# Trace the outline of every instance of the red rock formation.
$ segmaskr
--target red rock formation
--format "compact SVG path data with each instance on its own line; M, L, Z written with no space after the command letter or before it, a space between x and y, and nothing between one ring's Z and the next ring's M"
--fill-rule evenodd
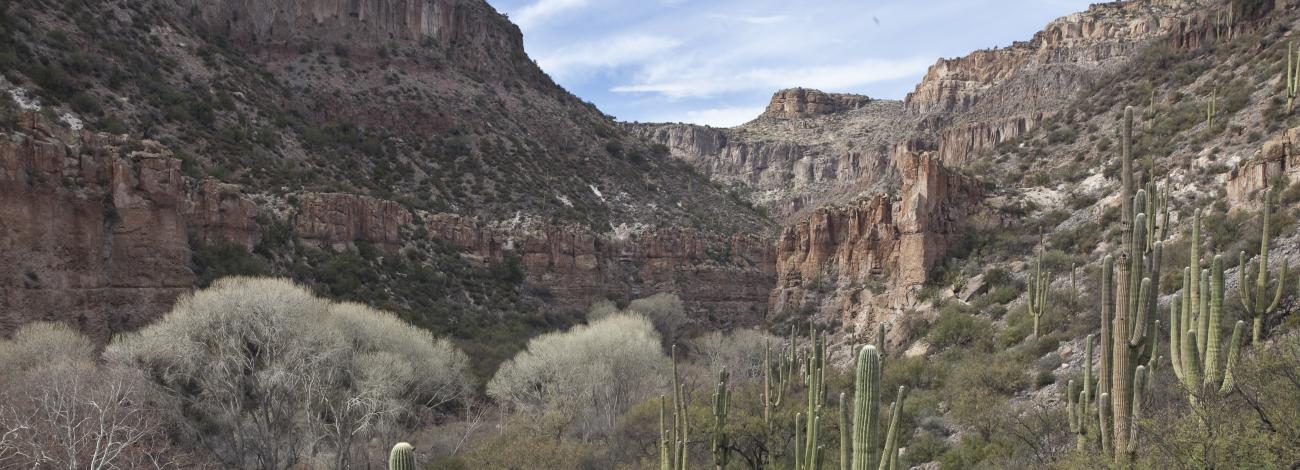
M256 204L245 194L240 186L223 183L213 179L206 179L189 190L185 211L186 223L191 234L197 239L204 242L229 241L237 243L251 250L260 238L262 229L256 220L261 211Z
M194 279L189 267L189 250L181 208L185 196L179 161L154 142L144 141L140 150L128 150L125 139L104 134L76 133L40 122L35 115L28 115L16 135L0 135L0 244L0 310L0 333L11 331L19 325L36 320L60 320L76 326L102 342L115 332L133 328L151 320L170 307L175 298L188 290Z
M520 256L530 282L548 289L560 303L580 308L602 298L631 299L659 292L672 292L680 295L693 311L712 312L711 320L729 324L753 324L763 319L773 282L774 253L769 238L739 234L728 237L718 237L690 230L671 228L611 237L594 234L584 228L546 224L524 228L479 223L476 219L449 214L429 214L421 216L430 234L482 258L499 260L509 255Z
M903 182L898 199L883 194L863 199L852 205L819 208L805 221L787 226L778 238L776 258L777 287L771 293L771 315L779 317L803 311L839 316L845 326L856 325L861 332L883 319L886 312L898 313L913 301L912 291L925 281L928 272L942 257L958 236L967 216L978 206L983 191L970 180L944 168L937 156L930 153L905 153L895 163Z
M779 91L775 93L766 109L760 117L774 119L795 119L824 114L830 114L859 108L870 102L870 98L862 95L831 93L826 93L818 90L801 88L793 88Z
M1300 126L1286 131L1264 143L1261 154L1256 158L1243 163L1231 172L1227 184L1227 194L1230 207L1239 207L1259 203L1259 198L1255 193L1266 188L1280 178L1285 177L1292 181L1300 180Z
M300 207L294 219L294 231L298 237L309 243L341 249L356 241L368 241L389 250L399 248L401 241L399 231L402 226L412 223L412 214L396 202L359 195L340 193L302 193L297 195Z

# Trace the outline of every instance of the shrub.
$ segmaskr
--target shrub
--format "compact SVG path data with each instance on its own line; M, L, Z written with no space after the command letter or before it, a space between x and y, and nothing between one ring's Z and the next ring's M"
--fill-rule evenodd
M586 435L593 432L605 434L613 430L617 418L634 404L657 392L665 382L669 361L660 348L659 337L650 321L640 314L614 314L586 325L576 326L567 331L543 334L529 341L527 349L505 363L487 385L487 395L512 405L519 411L532 416L557 415L567 423L576 423Z
M666 344L675 344L680 341L683 330L689 321L685 313L685 308L683 303L677 295L669 293L659 293L645 298L634 300L628 305L628 311L637 313L649 319L664 340Z
M80 468L92 462L91 468L187 467L184 454L172 447L159 414L143 405L138 381L96 367L94 347L88 338L60 323L39 322L23 325L9 341L0 340L0 396L6 397L0 403L0 466L7 468Z
M110 364L137 371L150 384L158 406L168 411L184 440L197 444L225 465L285 468L312 458L315 453L333 451L333 467L348 468L354 452L363 451L370 439L391 438L382 432L401 432L425 414L436 412L438 406L465 395L467 358L444 340L435 340L429 333L406 324L390 314L358 304L340 304L317 298L304 288L284 279L221 278L210 287L179 300L171 312L143 330L118 337L104 353Z
M932 327L928 336L931 343L938 348L945 348L955 346L963 346L978 349L990 349L992 345L992 328L990 322L967 313L956 309L944 309L939 319Z
M781 353L782 339L755 329L742 329L729 333L713 332L692 340L692 350L698 359L706 363L710 371L718 371L725 368L734 380L752 380L761 379L764 356L766 348L773 346L772 354L774 358Z

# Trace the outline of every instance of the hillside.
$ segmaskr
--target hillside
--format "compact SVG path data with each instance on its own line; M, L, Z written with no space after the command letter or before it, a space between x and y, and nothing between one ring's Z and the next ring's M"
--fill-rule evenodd
M753 469L847 460L849 420L894 410L866 445L903 463L878 468L1285 468L1300 465L1295 366L1300 363L1300 296L1286 267L1300 267L1300 119L1288 99L1300 70L1300 2L1293 0L1128 0L1099 4L1052 21L1029 40L937 61L903 101L802 88L777 90L762 115L731 129L676 123L620 123L557 86L524 52L520 29L482 0L52 2L9 0L0 9L0 261L0 368L33 383L67 375L19 365L33 342L108 378L127 369L177 434L157 440L173 461L260 468L337 467L386 459L389 442L411 441L431 468L662 468L661 461ZM268 450L242 429L247 410L279 410L282 405L303 405L261 430ZM203 371L232 374L235 392L265 400L248 406L190 406L229 391ZM267 279L218 280L236 275L290 278L303 286ZM1249 261L1262 259L1272 274L1260 277ZM247 363L205 370L231 356ZM280 389L279 373L302 381Z
M467 340L494 333L474 317L512 317L505 337L521 338L538 325L567 325L563 312L605 297L624 299L646 292L690 289L695 278L750 276L762 284L764 250L736 233L764 234L774 226L756 211L655 147L628 136L607 116L558 87L523 52L520 30L480 0L453 0L407 4L382 0L344 3L324 1L278 6L263 2L53 2L5 1L0 32L7 113L32 112L37 117L5 123L13 141L36 143L83 160L78 162L30 152L30 143L10 148L5 193L5 264L17 267L0 282L0 307L23 314L0 323L5 332L29 318L71 319L99 339L146 322L168 308L178 292L232 273L279 273L308 282L331 295L383 305L436 330L452 332ZM135 148L151 148L168 172L165 188L126 187L121 174L99 175L76 169L122 162L132 179L145 180ZM720 294L699 287L708 304L729 322L754 323L767 292ZM101 217L99 213L127 213L133 205L148 205L148 219ZM141 297L148 299L108 318L104 311ZM63 200L91 207L103 199L103 209L71 208ZM133 190L143 190L143 200L126 201ZM36 205L51 207L48 217L37 216Z

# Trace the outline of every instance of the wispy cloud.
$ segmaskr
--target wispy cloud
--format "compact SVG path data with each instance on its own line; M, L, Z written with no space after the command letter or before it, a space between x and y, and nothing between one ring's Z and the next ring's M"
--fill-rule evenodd
M565 11L581 8L587 6L590 0L537 0L537 1L521 8L512 16L512 20L523 29L529 29L533 27L541 21L549 17Z
M670 37L636 34L613 37L596 43L587 43L563 47L553 51L547 51L537 58L539 65L554 77L562 80L593 69L605 69L639 63L668 51L680 45L681 41Z
M487 0L521 26L529 54L564 87L621 119L684 121L724 126L742 123L759 114L774 91L798 85L835 92L856 92L879 98L903 98L937 58L963 55L973 50L1029 38L1053 18L1086 8L1092 0L928 0L922 9L915 0L819 0L813 3L775 0ZM919 34L915 31L940 31L944 34Z
M749 121L755 118L764 111L765 106L738 106L736 107L728 107L693 110L686 110L684 122L719 127L733 127Z
M671 99L713 96L724 93L757 90L774 91L778 89L800 86L830 90L844 90L879 82L901 79L921 73L932 63L932 59L915 58L903 60L866 59L844 64L823 65L796 67L752 67L741 71L700 64L666 63L648 66L647 78L637 83L614 86L610 90L616 93L656 93Z
M716 14L708 16L726 21L741 22L756 25L767 25L784 22L790 17L786 15L741 15Z

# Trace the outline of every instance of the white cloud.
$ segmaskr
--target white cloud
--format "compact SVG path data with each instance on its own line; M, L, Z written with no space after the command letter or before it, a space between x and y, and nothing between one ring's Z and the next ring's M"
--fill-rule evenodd
M762 106L751 107L741 106L735 107L726 107L696 110L690 110L685 113L685 122L718 127L734 127L754 119L766 109Z
M671 99L706 97L726 93L761 90L772 91L779 89L800 86L828 90L841 90L879 82L911 77L923 73L934 60L919 58L902 60L864 59L844 64L780 67L752 67L739 71L731 68L734 64L709 64L663 63L648 67L648 74L638 83L614 86L610 90L617 93L655 93Z
M593 69L611 68L629 64L635 64L681 45L681 41L668 37L634 34L602 39L598 42L569 46L546 52L537 59L540 66L553 76L562 79L573 76L583 71Z
M789 17L785 15L768 15L764 16L758 15L738 15L717 14L709 16L719 19L745 23L756 25L768 25L786 21Z
M539 0L534 3L528 5L520 9L512 15L511 19L522 29L526 30L535 25L546 18L562 12L566 10L578 9L586 6L591 0Z

